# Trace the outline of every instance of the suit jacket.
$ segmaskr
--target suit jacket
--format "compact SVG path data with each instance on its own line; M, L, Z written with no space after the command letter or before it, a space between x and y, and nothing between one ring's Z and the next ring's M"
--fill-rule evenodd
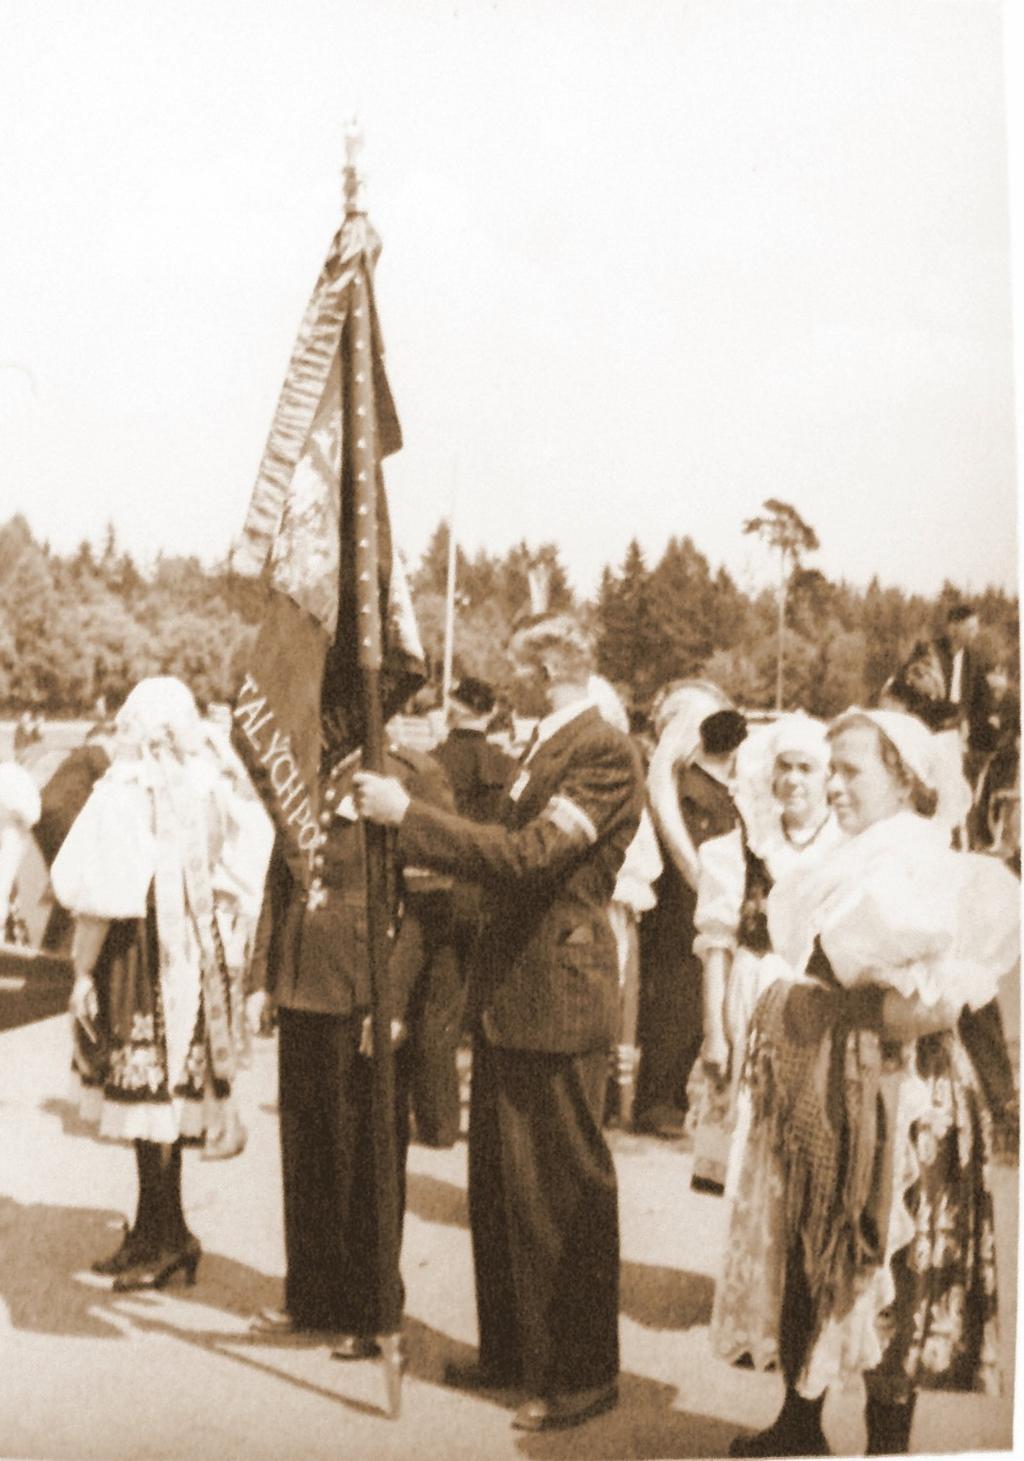
M953 722L965 725L968 748L973 751L986 751L992 749L994 739L990 722L992 696L986 677L986 667L977 654L969 647L964 647L959 704L954 706ZM953 672L954 650L948 639L943 636L936 640L935 647L944 671L947 696L951 695Z
M618 871L636 830L645 799L640 761L628 739L605 723L597 709L590 706L544 741L511 783L498 824L480 825L413 800L399 829L398 848L404 858L480 883L484 890L484 924L474 960L472 1007L488 1040L505 1048L574 1054L603 1048L614 1039L618 1024L618 970L616 947L606 913Z
M954 649L946 635L931 641L919 641L908 660L891 683L890 690L908 712L917 716L934 732L965 725L969 750L986 751L992 749L991 696L984 665L974 651L965 646L961 674L960 699L958 703L951 700L953 673ZM941 696L930 695L908 682L908 672L915 663L930 657L941 673L943 690Z
M316 857L316 868L310 895L292 878L278 838L271 855L249 977L252 988L265 987L280 1007L342 1016L369 1011L371 1001L368 963L364 825L355 818L350 796L359 758L348 758L321 777L322 824L327 836ZM413 987L422 971L425 940L417 926L417 901L408 891L438 890L437 875L422 875L396 858L392 864L396 914L401 913L390 954L388 970L392 1017L404 1019ZM441 768L430 757L407 748L391 747L386 758L387 773L398 777L411 792L447 810L453 806L450 790Z

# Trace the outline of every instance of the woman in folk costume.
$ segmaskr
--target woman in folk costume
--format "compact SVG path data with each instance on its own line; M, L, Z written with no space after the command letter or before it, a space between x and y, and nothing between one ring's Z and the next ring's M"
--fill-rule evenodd
M204 1143L210 1155L231 1155L244 1146L244 1133L231 1100L235 1061L228 982L213 909L215 868L230 816L224 774L210 753L191 691L174 677L156 677L138 683L116 716L111 766L94 787L50 870L55 896L76 918L72 952L75 974L70 1007L75 1022L73 1066L81 1088L83 1114L99 1121L99 1136L134 1142L139 1183L137 1214L117 1251L93 1264L94 1272L114 1276L116 1289L160 1288L178 1272L193 1281L201 1250L184 1219L181 1198L182 1143Z
M712 1338L723 1356L780 1364L788 1388L781 1412L769 1430L733 1441L733 1456L827 1455L820 1414L828 1385L861 1376L866 1384L867 1455L907 1451L917 1390L998 1391L993 1205L989 1183L990 1119L956 1026L961 1011L993 999L998 979L1018 958L1018 886L994 859L950 851L950 830L962 814L964 786L944 776L931 733L920 721L899 712L851 710L832 725L830 797L847 840L813 866L783 875L768 898L768 924L773 947L801 977L774 983L760 999L752 1021L745 1070L753 1111L733 1208Z
M694 1185L732 1192L750 1108L739 1090L749 1024L758 999L774 978L791 975L788 966L771 951L766 914L767 898L775 882L796 865L805 868L844 838L827 800L828 750L825 724L798 712L750 734L737 751L735 798L742 822L730 832L704 842L699 851L694 950L704 965L704 1044L691 1104L698 1111L697 1126L719 1131L722 1140L695 1149Z
M746 726L734 727L729 754L708 762L700 728L731 705L726 694L708 681L686 680L672 686L656 701L652 714L658 739L648 770L648 807L657 831L663 870L655 885L655 906L644 915L640 930L640 1003L638 1040L641 1050L633 1120L637 1130L649 1131L666 1139L681 1137L685 1130L688 1078L698 1055L700 1042L701 964L693 953L695 890L697 877L697 845L706 838L726 831L735 824L735 809L727 785L731 752Z

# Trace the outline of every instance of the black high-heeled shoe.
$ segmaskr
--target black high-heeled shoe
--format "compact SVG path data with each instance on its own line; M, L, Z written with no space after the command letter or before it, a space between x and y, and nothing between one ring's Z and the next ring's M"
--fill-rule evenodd
M98 1259L90 1265L90 1271L100 1276L117 1276L138 1265L154 1261L159 1255L159 1249L147 1238L125 1224L121 1243L117 1249L105 1258Z
M191 1285L195 1283L198 1264L202 1251L198 1240L192 1237L177 1250L162 1253L155 1259L140 1263L116 1276L113 1286L115 1292L162 1289L174 1278L180 1274L186 1284Z

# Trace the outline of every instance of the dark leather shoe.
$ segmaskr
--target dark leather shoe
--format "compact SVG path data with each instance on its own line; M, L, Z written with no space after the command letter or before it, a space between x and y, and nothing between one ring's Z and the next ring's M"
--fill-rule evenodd
M331 1352L331 1358L337 1360L359 1360L379 1357L381 1352L379 1343L371 1336L352 1334L341 1334L335 1339Z
M450 1362L445 1365L444 1374L445 1384L453 1388L469 1390L479 1390L517 1388L521 1383L521 1377L518 1372L511 1369L472 1362L464 1363Z
M126 1225L120 1246L106 1258L96 1260L91 1265L91 1271L97 1275L108 1276L116 1276L143 1263L150 1262L158 1258L160 1252L159 1245L151 1242Z
M173 1279L180 1276L189 1286L195 1283L197 1270L202 1251L198 1240L192 1237L175 1250L164 1252L157 1257L140 1263L119 1273L114 1279L113 1292L126 1292L163 1289Z
M566 1392L550 1397L532 1397L519 1407L512 1420L513 1428L529 1431L539 1431L572 1427L614 1408L618 1401L617 1383L574 1392Z

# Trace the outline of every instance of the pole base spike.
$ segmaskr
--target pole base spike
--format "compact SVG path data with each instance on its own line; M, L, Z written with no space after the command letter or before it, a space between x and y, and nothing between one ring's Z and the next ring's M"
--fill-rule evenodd
M398 1419L401 1412L402 1381L407 1362L401 1333L378 1336L380 1359L384 1373L387 1402L387 1414L390 1419Z

